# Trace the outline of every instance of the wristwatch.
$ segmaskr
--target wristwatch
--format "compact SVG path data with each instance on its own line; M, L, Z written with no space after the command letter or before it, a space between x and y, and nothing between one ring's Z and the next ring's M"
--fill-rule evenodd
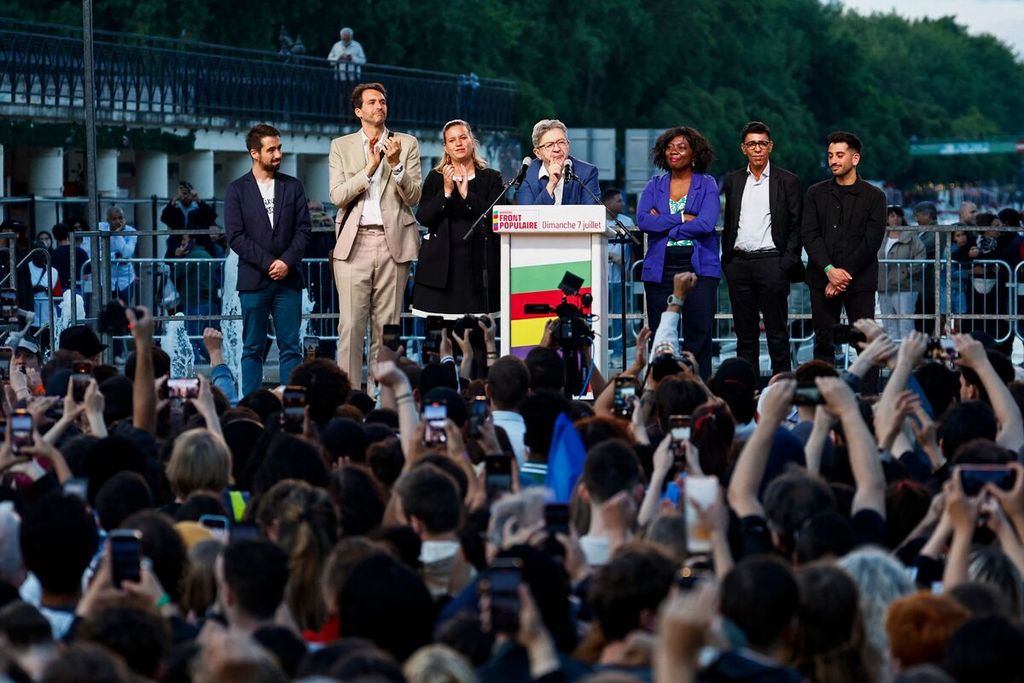
M672 305L681 306L684 304L684 299L677 296L673 294L668 297L667 302L667 306L674 306Z

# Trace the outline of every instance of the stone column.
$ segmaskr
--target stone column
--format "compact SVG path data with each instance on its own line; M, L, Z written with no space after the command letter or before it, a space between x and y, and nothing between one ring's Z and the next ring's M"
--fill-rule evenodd
M210 150L198 150L180 157L178 178L180 182L189 182L198 194L200 198L207 201L215 195L215 181L214 152Z
M215 195L219 197L225 197L226 189L229 184L244 174L250 171L252 167L252 159L247 153L235 152L217 152L216 157L214 185Z
M34 220L36 230L49 230L57 220L56 201L40 201L41 197L57 198L63 196L64 162L64 152L62 148L33 148L29 151L28 194L36 197Z
M298 161L297 177L302 181L308 199L324 202L330 202L328 155L301 154Z

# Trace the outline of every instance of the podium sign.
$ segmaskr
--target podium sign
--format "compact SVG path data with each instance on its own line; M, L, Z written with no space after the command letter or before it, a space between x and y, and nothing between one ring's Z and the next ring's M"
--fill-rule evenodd
M581 295L590 294L594 301L583 313L596 316L590 325L596 334L593 353L595 365L605 373L607 358L607 255L605 209L599 205L569 205L559 206L526 205L522 206L495 206L492 216L492 230L501 235L501 355L512 354L522 358L541 341L546 322L556 316L553 309L566 301L579 307ZM559 287L567 271L584 280L578 295L566 297ZM548 313L525 313L527 304L550 306Z

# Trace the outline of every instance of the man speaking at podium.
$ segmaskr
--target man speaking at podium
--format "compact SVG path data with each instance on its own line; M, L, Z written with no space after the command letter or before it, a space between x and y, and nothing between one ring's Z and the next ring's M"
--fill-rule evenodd
M579 205L599 203L600 188L597 167L568 155L570 147L566 127L560 120L545 119L536 123L532 132L533 151L537 158L531 164L522 185L515 195L516 203L520 205Z

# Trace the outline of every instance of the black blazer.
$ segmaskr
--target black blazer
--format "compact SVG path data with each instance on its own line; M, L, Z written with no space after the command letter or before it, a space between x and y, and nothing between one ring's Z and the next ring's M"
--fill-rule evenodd
M429 236L422 240L416 268L415 281L426 286L442 289L446 287L448 277L451 239L461 240L480 215L500 194L503 186L501 174L494 169L477 169L474 179L470 181L466 200L455 189L451 197L445 199L443 189L443 175L434 169L429 173L424 182L421 199L416 212L416 220L428 230ZM497 289L499 276L499 241L497 235L487 234L489 248L486 253L490 288ZM481 239L484 232L490 233L491 227L486 217L477 228L477 233L469 242ZM464 266L482 270L482 263L468 263Z
M288 266L290 271L282 283L295 289L304 289L305 281L300 266L311 232L310 216L304 188L298 179L279 172L275 176L274 222L272 227L254 176L251 171L229 184L226 191L224 208L225 230L229 246L239 257L237 288L240 292L261 290L273 282L267 273L273 260L283 260Z
M790 282L799 282L804 280L804 268L801 256L800 226L802 199L799 181L796 175L771 163L769 170L769 196L771 216L771 235L775 247L780 253L780 266ZM748 170L744 167L726 175L721 186L726 198L722 239L722 264L729 263L734 255L734 247L737 237L742 198Z
M804 199L801 233L805 249L808 254L807 285L824 290L829 280L823 270L830 264L848 271L854 279L846 291L876 291L878 276L878 252L886 233L886 197L883 191L859 178L850 189L855 198L851 217L843 216L839 186L831 179L814 184L808 190ZM847 225L846 229L833 226Z

